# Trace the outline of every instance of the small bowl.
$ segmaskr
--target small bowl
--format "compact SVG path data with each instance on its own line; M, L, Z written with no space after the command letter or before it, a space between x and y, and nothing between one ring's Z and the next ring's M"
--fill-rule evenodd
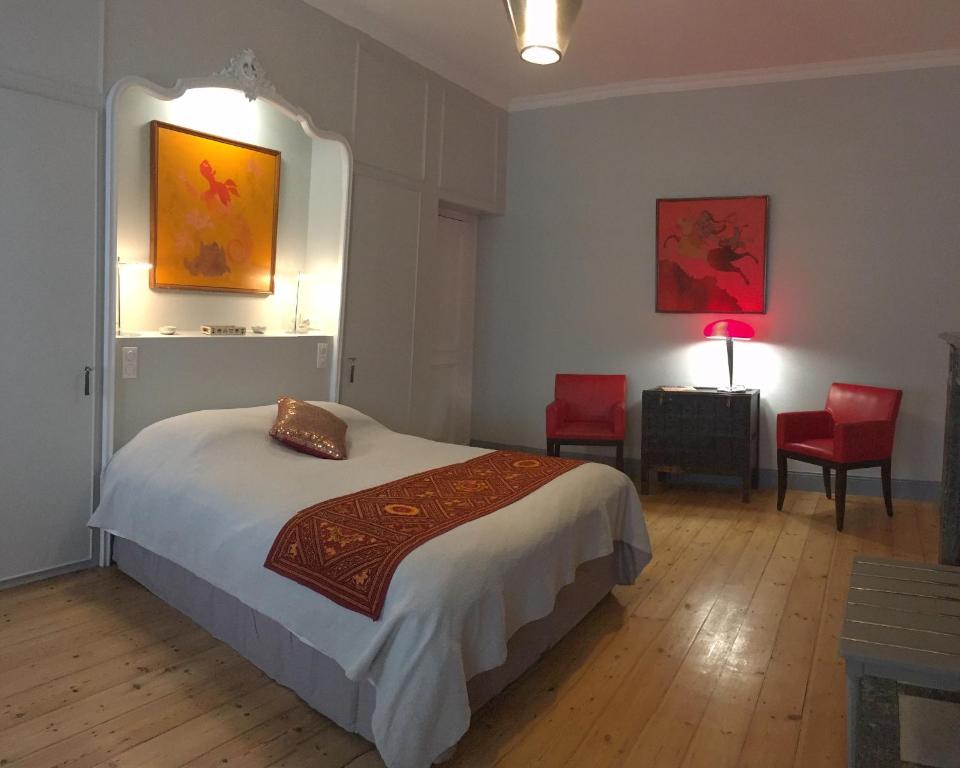
M164 325L159 328L159 333L163 335L174 335L177 329L176 326L170 325Z
M254 325L250 327L254 334L264 334L266 330L266 326L262 325Z

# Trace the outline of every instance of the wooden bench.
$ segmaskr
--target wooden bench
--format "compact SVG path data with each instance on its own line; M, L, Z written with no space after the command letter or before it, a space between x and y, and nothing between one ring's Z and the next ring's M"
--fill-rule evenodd
M900 694L960 703L960 568L862 557L854 560L839 653L846 661L848 688L848 758L850 766L866 767L913 765L900 760Z

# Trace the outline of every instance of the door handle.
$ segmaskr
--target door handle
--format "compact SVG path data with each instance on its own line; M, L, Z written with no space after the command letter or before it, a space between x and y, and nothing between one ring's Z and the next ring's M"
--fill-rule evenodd
M94 369L90 365L84 366L84 396L91 396L91 375Z
M350 357L346 359L348 359L351 363L350 368L349 379L349 383L353 384L355 380L355 370L357 357Z

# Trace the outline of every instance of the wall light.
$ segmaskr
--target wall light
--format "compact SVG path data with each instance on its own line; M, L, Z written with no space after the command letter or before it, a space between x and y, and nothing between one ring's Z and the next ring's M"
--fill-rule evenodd
M293 334L308 333L311 328L311 322L309 317L302 316L301 311L301 304L304 303L302 296L302 292L306 287L314 282L314 276L310 274L302 272L298 273L294 313L293 330Z
M132 273L147 273L153 268L153 264L149 262L135 261L131 262L121 261L117 261L117 321L116 336L125 336L138 335L132 332L124 332L123 330L121 301L124 291L122 283L125 275Z
M571 30L582 5L582 0L503 0L512 25L521 57L528 62L541 65L548 65L560 61L566 50L569 43Z

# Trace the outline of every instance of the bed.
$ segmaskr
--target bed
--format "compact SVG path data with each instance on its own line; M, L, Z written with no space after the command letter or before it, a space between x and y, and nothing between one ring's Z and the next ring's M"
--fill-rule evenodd
M300 510L325 500L482 455L485 449L439 443L393 432L356 410L335 403L319 403L348 423L348 460L331 462L295 452L267 437L277 406L194 412L151 424L114 456L105 471L100 504L89 524L113 535L115 560L121 569L227 643L336 723L373 741L389 768L420 768L447 757L470 725L470 714L518 676L577 623L616 584L632 583L652 556L637 492L628 477L608 466L590 463L574 468L511 505L449 531L414 550L397 567L378 621L350 610L264 567L264 558L282 526Z

